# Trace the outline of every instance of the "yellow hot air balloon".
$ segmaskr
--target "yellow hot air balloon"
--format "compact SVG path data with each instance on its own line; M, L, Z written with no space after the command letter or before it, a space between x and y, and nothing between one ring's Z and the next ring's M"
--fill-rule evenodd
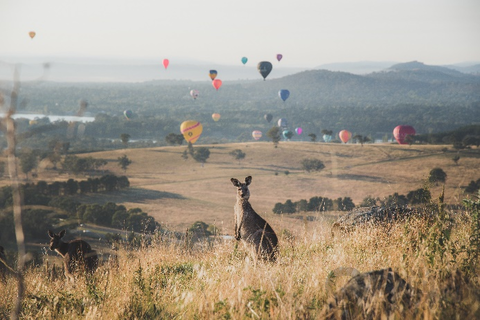
M35 37L36 33L34 31L30 31L29 34L29 36L33 39Z
M186 141L191 143L193 144L197 141L201 134L203 130L203 127L200 122L193 120L187 120L189 121L185 121L181 124L180 129L181 133L183 134Z
M214 121L218 121L220 119L221 115L217 113L213 113L215 114L212 114L212 117Z

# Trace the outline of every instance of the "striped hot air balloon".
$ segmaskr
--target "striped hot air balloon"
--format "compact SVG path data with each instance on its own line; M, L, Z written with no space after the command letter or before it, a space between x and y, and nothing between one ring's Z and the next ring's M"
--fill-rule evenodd
M180 129L181 133L183 134L186 141L191 143L193 144L197 141L201 134L203 130L203 127L200 122L193 120L187 120L189 121L185 121L181 124Z

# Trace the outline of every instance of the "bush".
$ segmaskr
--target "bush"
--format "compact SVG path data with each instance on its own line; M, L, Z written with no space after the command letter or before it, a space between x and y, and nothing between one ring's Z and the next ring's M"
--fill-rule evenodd
M435 168L430 171L428 179L429 182L437 184L439 182L443 182L443 184L446 180L447 174L440 168Z
M315 171L319 171L325 168L325 166L323 162L321 160L317 159L303 159L301 163L302 169L306 171L307 172Z

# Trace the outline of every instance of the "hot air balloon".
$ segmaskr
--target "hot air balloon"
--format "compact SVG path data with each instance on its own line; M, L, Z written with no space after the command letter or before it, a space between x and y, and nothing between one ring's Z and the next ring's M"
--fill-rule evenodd
M195 101L197 97L198 97L199 93L199 91L197 90L192 90L191 89L190 94L194 99Z
M323 140L326 142L330 142L332 140L332 136L330 135L324 134L323 136Z
M295 132L298 134L296 135L301 135L303 131L304 130L300 127L297 127L295 130Z
M247 57L242 57L241 62L245 65L247 63L248 59Z
M169 64L169 60L168 59L164 59L163 61L163 65L166 70Z
M212 114L212 117L215 122L219 120L221 116L221 115L217 113L213 113L215 114Z
M33 39L35 37L36 33L37 32L31 31L29 33L30 38Z
M264 118L268 123L270 123L273 117L272 114L266 114L265 113Z
M292 138L293 134L293 132L289 130L284 130L282 133L285 139L288 140Z
M220 79L216 79L212 81L212 84L214 88L218 91L218 90L221 86L222 85L222 81Z
M287 127L287 120L284 118L280 118L277 123L279 127Z
M408 144L407 136L414 136L416 132L414 128L412 126L406 125L400 125L396 127L395 127L393 131L393 134L395 138L399 144Z
M124 116L129 120L131 119L133 115L133 111L131 110L125 110L124 112Z
M252 132L252 136L255 140L259 140L262 136L262 132L258 130L256 130Z
M183 134L186 141L191 143L193 144L197 141L201 134L203 130L203 127L200 122L192 120L187 120L189 121L185 121L181 124L180 129L181 133Z
M339 132L339 137L342 142L347 143L351 137L352 136L351 132L350 132L346 130L343 130Z
M209 73L209 75L212 81L216 78L217 74L217 71L215 70L210 70Z
M267 76L268 76L272 69L272 65L270 62L266 61L263 61L258 63L257 68L260 73L264 79L265 80Z
M280 62L280 61L283 57L283 55L281 54L277 54L277 56L276 56L278 61Z
M285 102L288 98L290 94L289 90L285 89L283 89L278 92L279 97Z

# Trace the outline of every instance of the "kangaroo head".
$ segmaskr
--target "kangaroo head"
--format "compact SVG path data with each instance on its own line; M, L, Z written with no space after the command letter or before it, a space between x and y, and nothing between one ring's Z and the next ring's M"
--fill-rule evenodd
M48 234L50 237L50 250L54 251L55 249L59 248L60 245L62 241L61 238L65 235L66 231L67 230L62 230L61 232L57 234L50 230L48 230Z
M252 178L251 176L247 176L245 179L245 183L243 183L238 180L234 178L231 178L231 181L234 186L237 187L237 195L241 198L247 200L249 199L250 195L249 189L248 187L250 184L252 180Z

